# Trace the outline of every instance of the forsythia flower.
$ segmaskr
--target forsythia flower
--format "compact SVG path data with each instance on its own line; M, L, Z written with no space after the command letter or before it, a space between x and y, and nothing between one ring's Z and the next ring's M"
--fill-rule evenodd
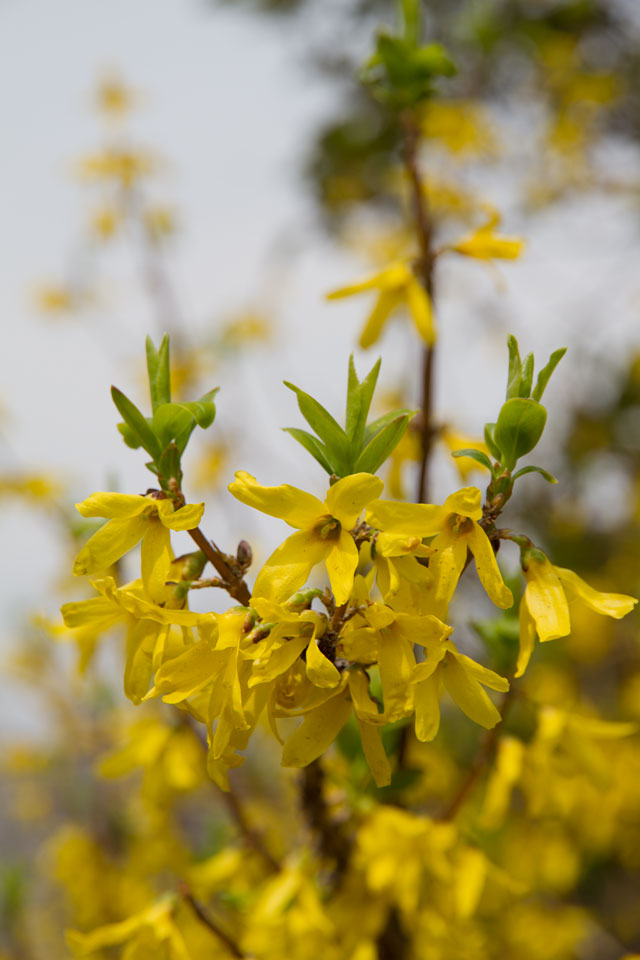
M123 921L106 925L85 934L71 930L66 932L67 941L76 956L82 956L93 953L103 948L128 943L126 956L157 956L157 951L166 946L171 960L190 960L190 955L173 916L176 905L176 896L168 893L149 907Z
M630 612L638 601L632 597L620 594L599 592L591 587L571 570L553 566L541 550L527 550L523 556L523 569L527 584L520 606L520 649L515 677L521 676L526 669L534 647L536 632L541 642L567 636L571 630L569 601L579 601L598 613L620 619Z
M327 299L337 299L372 290L379 290L379 296L360 336L359 345L365 350L379 339L383 328L391 313L402 304L407 306L420 336L427 344L432 345L436 337L431 301L427 292L415 275L410 263L403 261L395 261L380 272L364 280L333 291L327 295Z
M358 562L358 551L350 532L364 508L381 493L384 484L379 478L367 473L359 473L342 478L329 488L324 503L312 495L286 484L275 487L262 487L249 473L238 471L234 482L229 485L230 492L242 502L272 516L284 520L299 531L286 539L267 560L257 578L253 591L256 596L279 602L286 600L305 583L313 567L321 561L325 563L336 602L339 606L349 599Z
M501 259L517 259L521 254L524 244L523 240L518 237L507 236L496 233L495 228L500 224L500 214L496 211L491 211L487 222L472 233L464 237L448 248L462 255L484 260Z
M370 505L366 514L367 523L389 534L435 538L429 546L437 552L429 561L429 571L431 575L433 607L429 611L441 619L445 616L452 596L465 565L468 549L474 556L478 575L488 595L497 606L507 610L513 603L511 591L505 586L490 541L478 522L482 516L480 489L467 487L448 497L443 506L427 504L414 504L379 500Z
M97 492L75 507L85 517L99 517L108 518L109 522L99 529L87 542L76 557L73 569L75 575L93 574L109 567L142 540L142 579L146 590L152 599L164 590L172 557L169 530L191 530L198 526L204 510L204 504L187 505L175 511L171 499L154 499L147 496L102 492Z

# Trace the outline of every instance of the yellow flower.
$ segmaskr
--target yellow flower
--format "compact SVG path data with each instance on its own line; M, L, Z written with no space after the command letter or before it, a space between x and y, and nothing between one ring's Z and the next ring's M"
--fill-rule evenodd
M403 305L407 306L420 336L427 344L432 345L436 337L431 301L428 294L416 276L409 262L396 260L380 272L364 280L333 291L327 295L327 299L337 299L372 290L377 290L379 294L373 309L368 318L360 337L359 344L365 350L378 340L391 313L398 307Z
M154 499L147 496L102 492L97 492L75 507L85 517L99 517L108 518L109 522L99 529L87 542L76 557L73 569L75 575L94 574L109 567L142 540L142 578L145 589L153 600L163 594L172 558L169 530L191 530L198 526L204 510L204 504L186 505L175 512L172 500L166 499Z
M91 220L91 226L96 235L103 240L109 239L114 236L121 220L121 215L119 211L110 207L103 207L95 212Z
M116 74L104 76L98 87L96 93L96 97L98 108L107 115L116 116L120 116L129 110L132 104L134 97L131 90L123 84Z
M425 642L426 660L415 667L411 679L415 687L414 697L415 707L415 725L416 737L422 741L432 740L438 732L440 720L440 691L443 685L457 705L471 720L488 729L494 727L501 719L501 715L482 686L505 693L509 688L509 681L465 655L460 653L450 639L429 639Z
M491 459L491 455L489 449L483 441L452 429L446 424L441 430L439 435L444 445L450 453L464 449L474 449L486 454ZM467 481L470 474L483 468L478 462L471 457L457 457L453 459L463 483Z
M286 484L275 487L262 487L249 473L238 471L234 482L229 485L230 492L242 502L267 514L284 520L299 531L286 539L269 558L258 575L254 588L254 595L278 602L286 600L305 583L313 567L324 560L336 602L340 605L349 599L358 562L358 550L350 533L363 509L382 492L383 484L379 478L367 473L359 473L342 478L329 488L324 502L305 492Z
M44 313L56 314L71 313L77 305L77 301L75 293L69 288L61 285L49 284L40 286L36 294L36 307Z
M468 549L473 554L479 578L491 600L505 610L513 604L512 592L505 586L490 541L478 522L482 516L480 490L474 487L466 487L448 497L444 505L414 504L380 500L370 504L365 519L372 526L390 534L419 537L434 537L429 546L437 552L429 559L431 613L443 620L466 561Z
M571 570L553 566L541 550L536 549L524 552L523 569L527 584L520 606L520 648L515 677L521 676L526 669L533 650L536 634L541 642L567 636L571 630L569 601L581 602L595 612L620 619L630 612L638 601L632 597L620 594L599 592L591 587Z
M484 260L503 259L517 259L521 254L524 244L522 238L502 235L495 232L495 228L499 225L501 217L497 211L489 211L489 218L486 223L448 248L462 255Z
M150 172L152 168L152 162L149 156L140 152L130 152L125 150L107 149L104 152L85 158L80 165L80 172L85 176L98 179L117 180L126 188L131 187L136 179Z
M176 905L175 895L167 894L142 911L123 921L102 926L88 933L81 933L71 930L66 932L66 939L75 956L85 956L103 948L128 943L126 956L155 956L166 946L171 960L190 960L190 955L173 916Z

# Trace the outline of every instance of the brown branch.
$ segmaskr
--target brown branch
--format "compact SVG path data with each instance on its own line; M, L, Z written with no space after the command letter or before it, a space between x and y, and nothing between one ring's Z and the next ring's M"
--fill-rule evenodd
M410 185L414 219L420 254L419 260L416 266L419 277L432 303L434 299L434 269L436 257L433 248L433 224L427 200L420 177L417 158L419 138L419 132L413 115L408 112L404 117L403 160ZM426 345L423 354L421 384L421 407L419 428L421 451L417 497L417 502L425 502L428 496L428 475L434 435L433 419L434 363L434 346Z
M250 606L250 592L244 580L237 576L226 561L223 554L213 541L208 540L199 527L188 531L191 537L215 568L225 582L225 588L231 596L245 606Z
M236 793L231 789L227 792L223 792L223 797L227 807L248 846L261 856L272 872L277 873L281 870L281 866L264 845L261 834L249 824L244 810Z
M325 858L335 863L337 878L347 870L352 843L345 830L344 825L331 817L324 795L324 773L320 761L317 759L302 769L301 798L302 808L308 824L317 842L319 853Z
M218 926L218 925L194 896L189 888L186 884L182 884L179 891L182 898L191 908L196 916L215 936L229 951L235 957L243 960L246 956L232 937Z
M491 730L487 731L479 751L467 775L460 785L457 791L447 806L437 819L444 821L450 821L454 818L489 763L503 730L503 724L513 700L513 687L511 684L509 689L504 695L500 709L501 719Z

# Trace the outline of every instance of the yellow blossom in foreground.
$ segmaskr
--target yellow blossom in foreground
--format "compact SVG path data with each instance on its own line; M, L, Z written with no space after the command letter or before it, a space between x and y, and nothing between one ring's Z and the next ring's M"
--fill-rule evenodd
M498 211L491 211L487 222L470 234L464 237L447 248L463 255L483 260L504 259L517 259L522 253L524 242L520 237L507 236L495 232L501 220Z
M365 507L381 493L384 484L379 478L367 473L359 473L342 478L329 488L324 503L314 496L287 484L274 487L263 487L249 473L238 471L234 482L229 485L230 492L240 501L269 515L284 520L298 531L283 542L268 559L258 575L253 592L256 597L262 597L278 602L286 600L305 583L313 567L324 560L336 603L343 604L349 599L358 562L358 551L350 532Z
M73 569L75 575L94 574L109 567L142 540L142 579L146 590L153 600L164 590L172 557L169 530L191 530L198 526L204 511L204 504L186 505L176 511L170 499L156 499L146 496L104 492L97 492L76 506L83 517L106 517L110 521L99 529L88 541L77 555Z
M482 516L480 489L467 487L449 496L443 505L400 503L379 500L370 505L365 518L370 525L387 533L418 537L434 537L429 546L437 552L429 560L429 570L431 577L430 600L432 605L429 611L441 619L445 618L448 606L466 562L468 549L473 554L478 575L488 595L497 606L507 610L513 603L511 591L505 586L490 541L478 522Z
M571 630L569 601L580 602L597 613L620 619L630 612L638 601L632 597L620 594L599 592L591 587L571 570L553 566L541 550L527 552L523 567L527 585L520 606L520 648L515 677L521 676L526 669L533 651L536 634L541 642L567 636Z
M327 299L333 300L372 290L378 291L378 297L360 336L359 345L365 350L378 340L385 324L394 310L401 306L406 306L422 339L429 345L433 345L436 337L431 301L427 292L416 276L410 263L405 261L395 261L380 272L366 279L328 293Z

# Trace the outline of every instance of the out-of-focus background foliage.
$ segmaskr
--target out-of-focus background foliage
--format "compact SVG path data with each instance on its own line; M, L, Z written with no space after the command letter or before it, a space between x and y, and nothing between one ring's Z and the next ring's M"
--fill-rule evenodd
M384 261L402 243L406 208L397 173L401 134L391 113L353 80L380 23L394 23L394 6L386 0L282 0L174 3L7 0L0 8L0 99L4 130L3 219L1 446L3 661L0 913L0 956L38 960L66 956L60 931L66 923L88 928L119 914L113 905L120 897L133 912L146 901L158 838L175 829L171 808L202 860L221 849L234 828L197 764L157 744L130 766L150 762L141 801L127 783L95 780L94 758L113 749L117 703L113 650L103 651L89 677L78 678L69 647L55 642L58 604L75 588L67 574L77 535L72 503L94 489L143 490L140 462L121 445L107 388L112 381L142 398L142 338L169 329L183 382L222 386L215 428L192 456L187 486L206 501L208 522L228 547L247 534L245 512L223 492L235 469L248 469L266 483L290 482L318 492L323 478L278 428L298 422L292 396L278 385L286 377L340 410L348 357L362 322L361 303L325 304L324 292ZM496 273L469 261L444 265L438 281L437 417L459 430L476 435L503 397L507 331L539 355L567 344L563 370L549 391L550 422L544 460L561 482L555 489L527 480L506 521L527 529L559 565L571 567L600 589L640 593L640 228L640 8L631 0L442 0L424 3L429 36L449 47L459 71L424 117L424 167L442 244L477 226L486 205L501 210L505 232L526 237L526 256ZM605 765L597 749L585 746L580 770L566 764L563 796L538 797L534 818L521 796L508 827L490 840L517 879L542 891L549 928L520 904L521 932L503 945L503 956L616 960L640 945L640 763L636 747L615 740ZM540 650L524 685L530 698L562 710L586 699L612 720L640 720L640 666L637 616L619 624L607 620ZM444 801L476 745L465 728L456 742L415 749L414 763L422 773L413 798L428 811ZM292 784L276 785L268 764L253 764L242 784L276 849L285 850ZM389 401L415 404L418 374L409 332L397 324L383 337L383 379ZM518 624L504 620L478 627L498 666ZM438 503L457 481L450 457L440 453L432 496ZM263 560L279 533L252 515L251 542ZM246 896L220 866L217 880L223 902ZM124 848L137 869L123 881L117 859ZM523 737L532 721L525 705L512 722ZM94 903L85 899L75 877L93 877ZM152 782L161 755L170 787ZM131 165L125 170L104 163L115 151ZM123 184L130 175L137 186L123 202ZM153 741L153 713L139 720ZM414 483L410 455L401 480Z

